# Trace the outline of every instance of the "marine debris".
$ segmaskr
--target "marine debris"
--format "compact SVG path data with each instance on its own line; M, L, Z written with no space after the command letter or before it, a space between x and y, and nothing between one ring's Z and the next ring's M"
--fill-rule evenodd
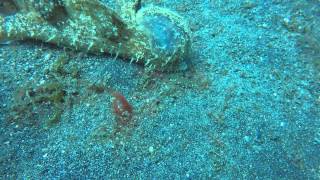
M190 46L190 32L186 21L179 15L169 10L153 6L136 8L140 1L130 2L126 2L122 11L118 13L97 0L36 0L32 1L10 0L6 0L5 6L16 7L16 14L0 13L0 41L9 40L19 40L34 39L55 44L59 46L72 48L76 50L93 53L106 53L129 60L133 62L144 64L148 70L155 70L168 71L176 69L178 64L186 59Z

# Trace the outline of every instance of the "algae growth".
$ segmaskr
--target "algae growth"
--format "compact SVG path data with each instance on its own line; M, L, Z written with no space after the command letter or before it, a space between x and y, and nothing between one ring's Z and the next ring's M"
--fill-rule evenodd
M4 12L0 17L0 41L7 40L19 40L34 39L55 44L62 47L70 47L76 50L93 53L108 53L117 57L121 57L130 61L144 64L148 70L159 70L168 71L177 69L180 62L186 61L190 46L190 33L187 23L182 17L175 13L166 9L150 6L152 7L137 8L140 1L130 2L123 4L124 7L122 12L116 12L103 4L97 0L59 0L47 1L43 0L31 1L12 0L6 1L5 6L16 7L17 11L15 14Z

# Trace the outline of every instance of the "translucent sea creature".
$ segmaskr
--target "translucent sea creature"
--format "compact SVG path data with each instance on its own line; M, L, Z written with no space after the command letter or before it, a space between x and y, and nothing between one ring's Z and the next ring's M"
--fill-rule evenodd
M133 108L123 95L118 92L115 92L112 94L114 98L113 103L113 109L115 114L117 118L117 123L122 126L126 124L128 124L132 117L133 112Z
M175 13L166 9L153 6L145 7L141 7L140 1L128 2L124 3L119 14L113 10L97 0L4 0L0 7L0 41L34 39L55 44L59 46L72 48L76 50L94 53L107 53L127 59L133 62L144 64L148 69L153 70L169 71L175 69L179 63L186 59L190 45L190 32L187 23L182 17ZM10 7L10 11L6 7Z

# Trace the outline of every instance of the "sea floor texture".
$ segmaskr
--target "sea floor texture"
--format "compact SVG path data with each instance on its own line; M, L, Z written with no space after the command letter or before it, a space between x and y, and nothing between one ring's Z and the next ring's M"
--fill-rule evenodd
M0 45L0 179L296 179L320 179L320 1L284 0L246 1L236 0L142 0L143 7L152 4L178 12L182 16L189 22L192 35L192 46L187 69L175 72L161 72L145 73L143 66L109 55L97 55L68 50L52 45L35 41L16 41ZM121 121L115 111L114 97L123 96L132 107L132 116L129 121ZM114 5L115 1L108 1L107 4Z

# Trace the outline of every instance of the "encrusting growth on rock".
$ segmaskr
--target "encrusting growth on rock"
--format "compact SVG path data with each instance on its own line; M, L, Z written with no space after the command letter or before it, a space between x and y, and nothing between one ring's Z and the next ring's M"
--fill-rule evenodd
M72 48L76 50L93 53L106 53L128 59L132 62L143 63L149 70L156 70L167 71L174 70L181 61L185 60L190 46L190 34L188 26L182 17L175 13L166 9L152 6L137 8L137 2L128 2L124 4L122 10L119 14L113 10L97 0L54 0L50 1L44 0L23 1L21 0L7 0L12 6L16 6L17 12L9 15L0 12L0 41L34 39L55 44L59 46Z

